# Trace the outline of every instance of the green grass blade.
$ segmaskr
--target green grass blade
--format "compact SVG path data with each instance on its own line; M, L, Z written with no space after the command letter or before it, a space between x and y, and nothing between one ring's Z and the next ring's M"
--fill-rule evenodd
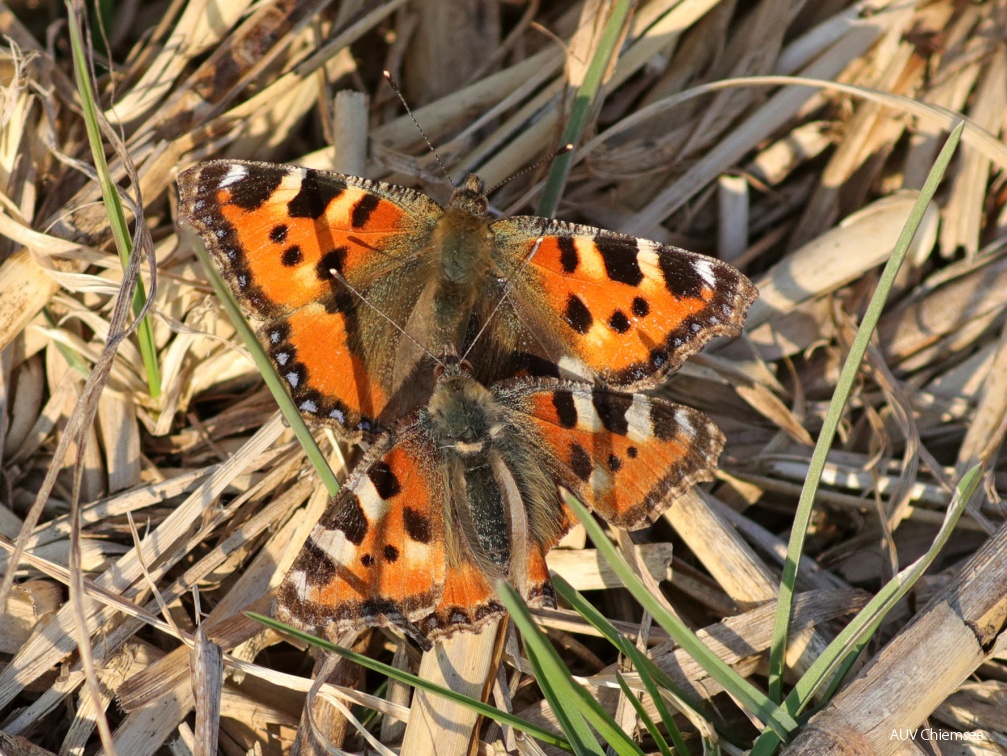
M588 726L588 721L616 753L643 756L642 751L601 706L582 686L575 682L552 645L535 624L526 606L512 587L501 581L498 585L498 591L524 641L529 661L535 669L537 681L577 753L604 755L604 750L598 743Z
M955 526L982 479L981 465L977 465L965 473L958 485L938 534L926 553L887 583L829 645L820 657L815 660L784 701L784 707L794 716L798 716L809 704L817 692L827 681L830 685L830 695L853 664L863 647L887 615L904 597L934 561L954 531ZM781 742L775 733L767 731L760 736L751 752L753 756L769 756Z
M242 313L230 290L209 257L201 240L194 234L188 234L193 247L205 270L209 281L262 376L285 418L329 493L332 497L339 491L340 485L314 438L254 332Z
M75 78L82 106L82 112L96 171L112 233L123 269L128 266L132 247L132 241L118 189L111 177L105 155L88 65L78 16L71 2L67 0L68 22ZM137 336L150 394L154 398L159 397L161 392L159 369L152 325L149 315L145 315L137 328ZM135 315L139 315L145 306L147 299L142 279L138 275L133 295L132 307Z
M836 389L809 465L808 475L800 497L782 574L778 605L770 655L769 694L773 701L782 699L782 678L798 565L818 488L829 452L862 361L896 277L929 203L934 195L958 144L964 127L963 122L952 131L923 187L906 224L885 267L838 379Z
M622 673L617 672L616 677L623 694L633 707L646 728L657 745L663 756L671 756L672 752L666 741L651 718L646 711L641 701L637 698L637 694L628 686Z
M559 595L606 639L632 662L654 704L657 709L678 753L688 753L684 740L664 700L665 695L673 695L677 707L689 714L690 720L701 718L711 723L711 717L658 666L623 635L615 626L560 575L553 575L553 585Z
M619 577L623 584L639 602L684 650L753 715L784 737L798 726L796 721L709 649L676 617L665 609L662 603L655 599L612 544L599 524L584 506L572 495L566 494L565 499L587 531L596 547Z
M578 145L592 107L600 94L605 76L618 56L619 47L630 13L635 5L634 0L621 0L615 4L575 98L567 125L562 138L562 144ZM547 217L552 217L557 209L573 159L573 151L561 154L555 158L538 207L538 214Z
M445 698L468 708L503 725L507 725L534 737L543 743L561 748L570 752L574 752L570 743L550 731L482 702L433 683L394 667L382 663L284 624L272 618L252 612L245 612L246 616L279 632L340 656L378 673L400 682Z

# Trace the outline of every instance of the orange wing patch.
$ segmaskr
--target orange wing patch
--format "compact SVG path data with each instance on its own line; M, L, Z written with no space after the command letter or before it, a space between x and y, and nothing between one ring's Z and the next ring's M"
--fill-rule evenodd
M524 410L534 419L556 479L571 490L582 501L610 523L631 530L649 525L693 484L711 479L725 439L710 419L697 410L642 395L625 394L576 384L556 382L555 388L530 394Z
M523 310L545 317L544 328L558 336L562 353L582 360L594 374L613 386L636 389L655 386L714 336L740 334L745 311L757 293L747 279L730 266L713 259L649 241L589 227L526 217L501 220L492 225L499 269L516 276L514 286L527 303ZM529 267L522 269L520 264L534 251Z
M418 440L408 438L393 446L392 436L384 436L384 443L374 445L316 526L280 588L280 615L303 626L323 626L333 622L340 629L370 625L406 625L430 613L442 598L447 570L447 559L445 550L443 482L432 478L420 461L429 451L417 455Z
M260 334L260 340L266 345L278 373L286 383L300 412L314 419L330 423L349 430L359 430L367 434L375 429L387 399L379 383L372 379L365 364L362 351L351 346L356 337L355 298L350 293L345 293L325 305L311 303L292 313L285 319L278 319L266 325Z

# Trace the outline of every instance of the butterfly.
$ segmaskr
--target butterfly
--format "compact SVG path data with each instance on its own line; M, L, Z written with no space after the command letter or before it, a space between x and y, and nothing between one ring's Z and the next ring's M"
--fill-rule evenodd
M462 629L475 630L505 613L495 591L496 579L508 580L531 606L556 605L544 557L570 527L573 516L559 495L561 484L607 522L632 531L650 524L694 483L711 479L725 439L714 423L697 410L645 395L621 392L576 381L542 378L515 378L484 386L459 362L447 362L426 405L401 418L375 440L318 522L279 588L278 613L280 620L311 630L345 631L370 626L396 626L428 649L433 641Z
M371 439L428 398L434 389L432 354L449 345L472 362L475 379L485 384L519 375L578 378L630 391L655 387L713 337L739 335L746 310L758 293L746 277L728 264L670 246L601 229L537 217L490 218L483 182L472 174L455 190L446 208L415 190L353 176L265 163L217 160L196 165L179 174L179 221L198 233L244 311L262 323L258 336L300 410L310 420L336 428L348 440Z

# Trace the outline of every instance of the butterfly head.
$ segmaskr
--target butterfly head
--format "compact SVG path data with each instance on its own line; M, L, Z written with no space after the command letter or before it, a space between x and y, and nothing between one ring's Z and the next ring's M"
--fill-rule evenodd
M469 375L460 364L448 365L438 379L437 384L426 410L426 417L430 430L442 449L451 450L462 456L469 456L485 453L495 437L504 429L500 409L489 390Z
M477 174L469 173L463 183L454 190L450 203L450 207L460 209L478 218L484 218L488 210L488 201L483 180Z

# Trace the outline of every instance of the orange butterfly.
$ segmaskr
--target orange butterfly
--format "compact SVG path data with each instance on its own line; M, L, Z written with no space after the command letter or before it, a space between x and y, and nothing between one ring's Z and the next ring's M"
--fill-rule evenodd
M304 416L375 442L312 533L280 589L279 615L303 627L396 625L425 645L460 628L475 629L504 611L494 595L493 579L506 578L534 605L553 601L544 556L570 526L570 514L559 498L558 485L565 486L611 524L633 529L650 523L691 485L711 478L724 438L705 414L666 401L617 390L653 387L715 335L737 335L756 290L735 268L710 258L613 232L534 217L489 220L482 182L470 175L444 209L419 192L350 176L261 163L212 160L180 174L180 220L198 231L243 309L264 322L258 335ZM434 349L468 353L472 372L455 358L435 371ZM608 388L565 379L571 376L604 382Z
M199 233L235 296L249 314L264 321L259 336L304 416L336 427L350 438L371 437L426 400L433 389L433 362L427 355L449 345L466 355L481 383L523 374L580 378L630 390L654 387L713 337L739 335L746 310L758 292L734 267L705 256L610 231L535 217L515 217L490 221L482 181L471 174L444 209L421 192L356 177L288 166L238 161L210 161L181 172L179 220Z
M578 382L520 377L485 387L454 363L439 376L429 403L398 421L372 445L314 529L281 586L278 605L280 619L302 627L347 630L374 625L395 625L425 646L460 629L474 630L504 613L492 583L506 578L530 605L555 605L545 555L571 526L571 514L559 496L557 483L567 488L607 522L632 530L650 524L695 482L710 480L724 441L718 428L702 412L645 395L623 393Z

